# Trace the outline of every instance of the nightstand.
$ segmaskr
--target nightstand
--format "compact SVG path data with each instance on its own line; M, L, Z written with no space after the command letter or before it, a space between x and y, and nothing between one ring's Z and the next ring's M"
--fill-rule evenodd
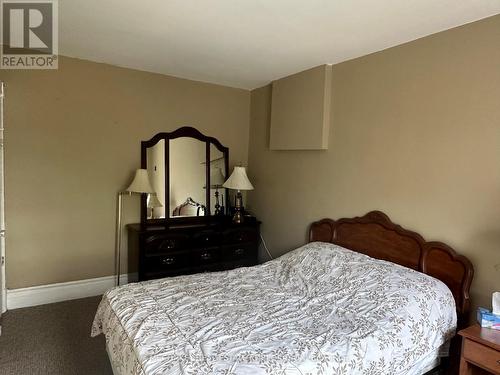
M495 374L500 375L500 331L486 328L482 328L477 324L460 331L459 334L463 338L460 365L460 375L471 374Z

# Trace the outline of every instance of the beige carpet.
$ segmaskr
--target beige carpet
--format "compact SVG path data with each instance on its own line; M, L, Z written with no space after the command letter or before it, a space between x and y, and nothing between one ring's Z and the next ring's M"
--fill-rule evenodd
M2 317L2 336L0 336L0 375L6 375L104 375L112 374L108 358L105 349L104 337L90 338L90 328L100 297L88 298L46 305L9 311Z

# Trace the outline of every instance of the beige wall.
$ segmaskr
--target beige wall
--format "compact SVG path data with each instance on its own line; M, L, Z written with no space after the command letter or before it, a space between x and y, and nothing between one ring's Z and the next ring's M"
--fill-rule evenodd
M135 169L140 166L140 142L161 131L170 131L184 125L194 126L204 133L215 137L230 148L231 163L246 162L248 145L249 92L241 90L126 69L69 58L61 58L58 71L0 71L0 77L7 85L5 106L6 146L7 279L7 288L13 288L111 275L114 268L115 193L129 183ZM138 219L138 198L126 199L125 212L129 222Z
M472 288L473 303L490 306L492 290L500 289L500 15L378 53L333 66L332 116L328 151L270 151L268 147L271 91L269 86L253 91L251 98L249 165L248 173L256 189L249 194L249 206L263 222L263 234L274 254L279 255L304 243L307 227L311 221L324 217L352 217L376 209L384 211L396 222L421 233L429 240L440 240L448 243L472 260L476 272Z
M169 131L184 125L191 125L219 139L230 148L231 164L241 161L246 164L249 142L249 176L257 189L250 193L247 206L263 221L263 233L272 251L278 255L304 243L307 225L318 218L360 215L372 209L381 209L402 225L420 232L428 239L445 241L470 258L476 269L473 291L474 303L487 305L492 290L500 288L500 48L500 20L499 16L335 66L333 70L331 125L328 151L268 151L271 89L266 87L251 92L251 138L248 142L250 94L245 91L61 57L58 71L0 71L0 78L7 83L6 112L7 284L12 288L104 276L113 274L115 194L128 183L140 161L139 142L160 131ZM125 210L128 222L138 219L138 199L126 199Z
M330 123L331 101L331 65L322 65L303 71L272 82L272 105L270 125L269 149L274 150L320 150L327 149ZM305 123L308 127L307 132L302 131Z

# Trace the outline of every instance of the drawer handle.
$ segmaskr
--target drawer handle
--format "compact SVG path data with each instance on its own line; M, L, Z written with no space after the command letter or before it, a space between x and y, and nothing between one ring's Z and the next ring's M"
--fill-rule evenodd
M245 252L245 250L241 248L237 248L239 249L235 249L234 252L235 255L243 255Z
M212 255L210 253L206 252L204 254L203 252L200 256L202 260L208 260L212 258Z
M500 366L500 360L497 360L497 364L499 364Z
M160 246L160 249L166 249L170 250L175 248L175 241L173 240L166 240L162 242Z
M168 258L163 258L161 262L164 265L170 265L174 263L175 261L175 259L170 257Z

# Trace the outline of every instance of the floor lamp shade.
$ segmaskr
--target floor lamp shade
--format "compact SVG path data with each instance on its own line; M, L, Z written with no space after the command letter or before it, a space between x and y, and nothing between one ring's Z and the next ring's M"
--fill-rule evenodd
M149 178L148 171L145 169L137 169L133 180L125 191L132 193L147 193L151 194L155 192L151 185Z

